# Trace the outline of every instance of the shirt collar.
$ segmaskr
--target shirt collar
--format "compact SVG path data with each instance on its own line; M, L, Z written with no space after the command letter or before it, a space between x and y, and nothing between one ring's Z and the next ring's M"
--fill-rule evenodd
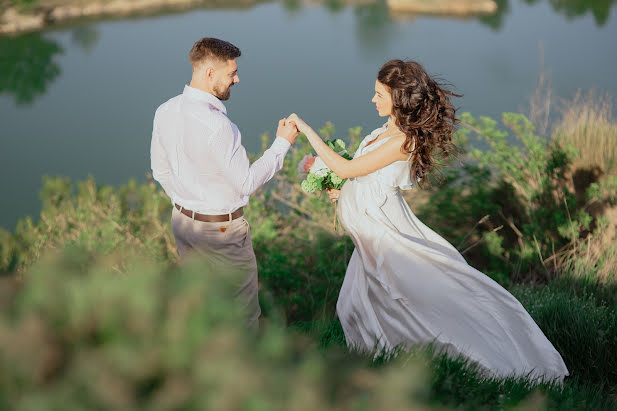
M208 103L216 109L226 114L226 108L224 104L215 96L210 93L204 91L190 86L186 85L184 89L183 95L201 101Z

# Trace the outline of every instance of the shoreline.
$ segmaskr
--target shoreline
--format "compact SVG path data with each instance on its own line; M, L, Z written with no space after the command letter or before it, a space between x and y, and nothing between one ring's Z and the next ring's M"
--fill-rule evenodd
M0 36L8 36L39 31L56 26L69 23L76 20L85 19L124 18L135 16L147 16L154 15L167 11L174 12L202 8L228 9L253 7L260 4L270 3L276 0L236 0L232 2L221 0L116 0L109 1L101 0L90 1L86 0L43 0L40 4L28 11L22 11L16 6L6 8L0 15ZM429 2L421 0L387 0L387 5L394 18L396 14L437 15L445 15L459 17L468 17L474 15L485 15L492 14L498 9L494 0L437 0ZM362 4L370 4L375 0L342 0L344 5ZM306 5L321 3L321 0L307 0Z
M475 15L493 15L497 10L497 4L492 0L434 0L430 1L424 0L387 0L387 3L392 13L400 12L401 13L423 15L436 15L460 17L467 17Z
M222 8L224 1L198 0L135 0L131 1L121 0L84 2L77 0L66 0L65 4L42 4L30 11L20 12L17 7L12 7L5 10L0 17L0 36L16 35L45 30L45 29L83 19L123 18L156 15L162 12L184 11L203 7ZM247 8L274 0L234 0L233 4L225 4L225 8Z

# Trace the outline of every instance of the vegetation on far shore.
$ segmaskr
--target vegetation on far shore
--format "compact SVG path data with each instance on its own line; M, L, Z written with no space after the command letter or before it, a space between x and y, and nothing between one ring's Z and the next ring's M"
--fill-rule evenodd
M430 348L377 359L348 352L334 307L353 245L343 232L332 230L333 205L323 196L302 193L295 165L311 149L302 138L288 155L284 169L267 188L259 191L246 209L259 266L263 320L259 336L247 335L232 299L225 268L204 266L198 259L180 267L170 229L170 201L153 181L113 187L97 185L93 179L73 184L66 178L46 178L41 195L43 207L39 220L22 219L13 233L0 232L0 409L244 409L248 410L383 409L425 409L451 407L462 409L614 409L617 405L617 246L617 176L615 165L617 126L607 101L588 95L572 102L548 138L539 136L525 116L506 112L501 121L464 114L456 142L464 149L471 138L485 139L487 150L469 149L458 161L443 165L440 179L406 194L414 212L427 224L456 246L470 263L505 286L519 299L564 358L571 375L562 386L518 380L482 379L465 360L430 355ZM362 133L358 127L347 135L348 146L357 147ZM332 124L321 129L322 137L336 137ZM508 144L514 135L519 144Z
M180 11L195 8L224 8L228 9L252 7L273 0L227 0L223 2L215 0L148 0L137 2L128 1L82 0L0 0L0 35L39 31L50 26L86 18L115 18L133 15L149 15L167 11ZM511 10L511 0L441 0L435 1L415 0L397 0L393 1L381 0L322 0L323 6L335 14L350 5L356 9L356 13L365 17L368 25L380 24L394 18L406 18L421 14L438 14L467 17L473 15L482 23L494 29L502 27L505 17ZM617 0L590 1L572 0L548 1L554 12L565 15L569 19L591 14L599 27L608 21L611 10ZM283 0L282 5L293 13L310 3L299 0ZM538 0L519 0L530 5L537 4Z

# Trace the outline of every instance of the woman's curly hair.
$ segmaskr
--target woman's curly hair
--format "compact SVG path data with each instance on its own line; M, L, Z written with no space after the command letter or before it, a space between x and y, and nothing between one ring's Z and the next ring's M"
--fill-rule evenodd
M396 125L407 137L402 147L403 151L409 154L413 152L411 166L411 177L417 180L425 177L435 166L435 155L441 155L444 159L456 153L457 149L452 140L452 135L456 129L458 121L455 116L455 109L450 100L452 96L457 97L461 96L446 89L432 78L419 63L412 61L392 60L385 63L380 70L377 77L378 81L390 89L393 105L393 116Z

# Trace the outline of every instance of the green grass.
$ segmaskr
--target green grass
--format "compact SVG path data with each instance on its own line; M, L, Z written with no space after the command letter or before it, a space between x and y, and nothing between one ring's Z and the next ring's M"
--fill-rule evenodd
M617 358L614 354L617 350L617 307L608 305L587 294L578 295L549 286L542 287L519 286L513 289L513 293L525 307L555 347L561 354L572 376L580 381L594 384L607 390L613 395L617 395Z

